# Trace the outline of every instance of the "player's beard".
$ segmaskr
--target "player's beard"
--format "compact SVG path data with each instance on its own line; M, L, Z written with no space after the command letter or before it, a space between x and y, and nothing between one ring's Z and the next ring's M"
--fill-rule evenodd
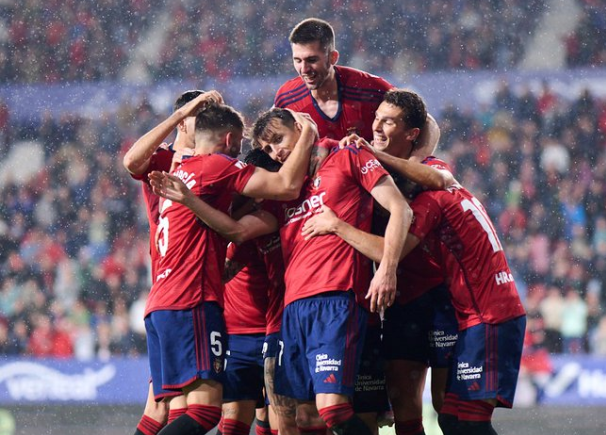
M304 82L310 91L313 90L317 90L321 88L326 82L328 78L331 65L330 61L327 61L325 68L322 73L318 72L319 71L314 71L315 77L314 76L315 83L311 84L305 80L305 76L302 76Z

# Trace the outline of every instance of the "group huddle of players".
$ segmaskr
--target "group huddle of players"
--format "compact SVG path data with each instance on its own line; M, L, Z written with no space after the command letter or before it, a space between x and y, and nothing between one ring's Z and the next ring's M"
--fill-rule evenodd
M300 22L289 35L297 77L279 87L273 108L260 115L250 131L253 148L242 163L237 158L246 129L242 116L215 91L186 91L177 100L171 115L139 139L124 156L124 165L135 179L141 180L149 219L153 282L145 312L151 379L148 400L136 433L148 435L203 434L217 426L221 434L247 435L257 414L257 434L375 434L392 411L397 435L423 435L422 396L428 367L432 367L432 400L444 435L496 434L490 422L495 406L512 407L525 327L525 314L497 234L481 203L457 182L446 163L432 156L438 144L439 129L418 93L394 87L382 78L339 65L333 29L328 22L313 18ZM163 143L176 127L177 133L172 145Z

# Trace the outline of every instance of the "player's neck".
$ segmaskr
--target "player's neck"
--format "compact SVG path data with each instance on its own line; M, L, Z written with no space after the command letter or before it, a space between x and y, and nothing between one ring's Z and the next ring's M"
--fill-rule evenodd
M319 168L324 160L329 154L329 150L325 148L320 147L316 145L312 149L308 174L311 177L315 176Z
M322 86L317 89L311 90L311 93L315 100L321 103L325 102L334 101L338 100L338 85L335 74L334 68L331 76L326 79Z
M173 150L177 151L179 150L188 149L186 148L194 149L194 145L193 141L190 141L186 139L183 135L179 134L177 134L173 143Z

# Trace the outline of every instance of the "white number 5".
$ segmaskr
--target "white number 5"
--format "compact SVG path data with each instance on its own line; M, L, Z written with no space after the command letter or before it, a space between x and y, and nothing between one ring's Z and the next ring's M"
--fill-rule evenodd
M211 349L212 353L216 356L218 357L222 356L223 351L222 346L221 337L221 333L216 331L212 331L210 335Z

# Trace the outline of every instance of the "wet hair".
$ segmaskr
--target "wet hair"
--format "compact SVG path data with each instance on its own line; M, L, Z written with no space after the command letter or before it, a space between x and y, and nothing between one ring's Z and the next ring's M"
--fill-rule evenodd
M318 41L323 49L329 52L335 49L335 36L333 28L327 21L316 18L307 18L296 25L291 32L289 38L290 44L309 44Z
M404 89L392 89L384 94L383 102L391 104L403 110L403 118L408 128L417 128L422 129L425 125L427 117L427 110L423 99L416 93L412 91Z
M173 108L173 112L179 109L189 102L193 100L206 91L200 90L189 90L184 92L178 97L174 103Z
M259 167L271 172L278 172L282 165L282 164L272 159L269 155L259 148L254 148L247 153L244 159L244 163L255 165L253 166Z
M207 104L196 114L195 127L196 132L205 130L214 131L240 131L244 133L244 119L240 113L230 106L222 104L211 103Z
M260 140L269 142L273 133L272 128L278 122L289 128L294 129L295 122L295 118L289 110L280 108L272 108L259 116L253 125L252 130L252 148L261 148Z

